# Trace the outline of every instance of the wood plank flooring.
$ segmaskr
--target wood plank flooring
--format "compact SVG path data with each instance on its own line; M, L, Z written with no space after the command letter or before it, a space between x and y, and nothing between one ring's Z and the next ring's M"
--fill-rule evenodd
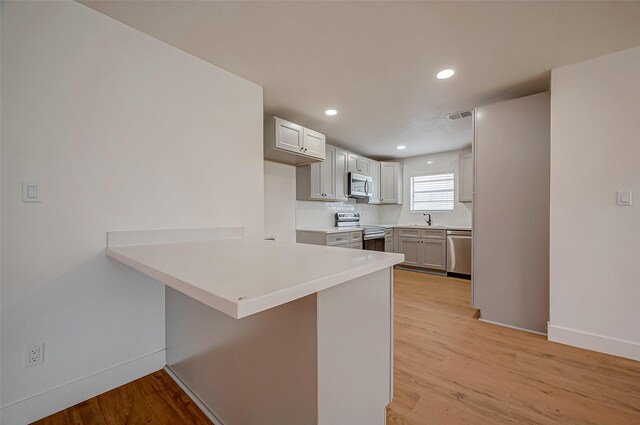
M640 425L640 363L548 342L544 337L477 321L478 311L471 307L470 285L468 281L397 270L395 274L395 364L394 399L387 411L387 425L484 425L521 424ZM39 425L202 425L211 423L190 399L163 370L150 375L79 404L35 423Z
M478 312L470 307L470 285L468 281L403 271L395 271L395 342L394 399L388 410L387 425L536 424L612 424L640 425L640 362L633 361L548 342L545 337L474 320Z
M33 425L182 425L211 425L212 423L163 369L154 373L86 401L34 423Z

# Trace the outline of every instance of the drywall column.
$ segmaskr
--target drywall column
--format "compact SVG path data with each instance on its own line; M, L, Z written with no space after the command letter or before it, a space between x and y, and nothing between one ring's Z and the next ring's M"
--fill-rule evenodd
M481 317L485 320L534 331L546 333L548 314L549 246L549 155L550 93L539 94L482 107L476 110L475 137L475 188L473 222L474 284L474 306L481 309Z
M551 311L549 334L551 340L640 360L640 252L640 122L638 111L640 96L640 46L584 62L552 70L551 127L551 263L550 271ZM616 206L617 190L634 190L633 206Z

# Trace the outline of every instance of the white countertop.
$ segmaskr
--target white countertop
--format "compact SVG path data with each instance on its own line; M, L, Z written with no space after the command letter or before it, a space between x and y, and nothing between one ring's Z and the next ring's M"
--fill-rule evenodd
M472 229L471 227L463 226L442 226L434 225L430 226L425 224L376 224L374 225L389 228L416 228L425 229L448 230L467 230L471 231Z
M403 255L372 251L356 250L287 242L267 241L256 239L239 238L149 245L127 246L107 248L107 255L213 308L239 319L400 263L405 260Z
M379 224L365 224L367 225L384 227L385 228L417 228L424 229L447 230L467 230L471 231L472 227L458 226L439 226L435 225L431 226L419 224ZM354 231L362 231L363 227L323 227L319 228L298 228L297 231L314 232L331 234L329 233L340 233Z
M323 227L321 228L297 228L296 231L314 232L321 233L328 233L326 234L335 233L341 233L357 231L362 231L365 229L362 227Z

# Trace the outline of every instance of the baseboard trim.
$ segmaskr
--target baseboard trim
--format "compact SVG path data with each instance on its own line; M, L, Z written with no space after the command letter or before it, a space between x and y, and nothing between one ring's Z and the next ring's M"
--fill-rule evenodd
M482 322L488 323L505 327L530 333L536 334L539 335L547 336L547 334L543 332L528 329L515 326L492 321L481 318L477 319Z
M601 335L567 328L550 324L548 328L549 330L549 340L554 342L617 356L640 361L640 343L608 337Z
M177 384L191 399L200 409L213 423L215 425L224 425L209 409L198 397L173 371L167 364L164 368L167 373Z
M0 410L0 423L10 425L26 425L120 386L161 369L166 365L166 354L164 349L155 352L79 379L25 399L5 406Z

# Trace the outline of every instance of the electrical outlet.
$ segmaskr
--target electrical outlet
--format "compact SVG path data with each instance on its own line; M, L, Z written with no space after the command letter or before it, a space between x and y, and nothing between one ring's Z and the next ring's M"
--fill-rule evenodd
M29 367L44 363L44 343L38 345L27 348L26 355L26 367Z

